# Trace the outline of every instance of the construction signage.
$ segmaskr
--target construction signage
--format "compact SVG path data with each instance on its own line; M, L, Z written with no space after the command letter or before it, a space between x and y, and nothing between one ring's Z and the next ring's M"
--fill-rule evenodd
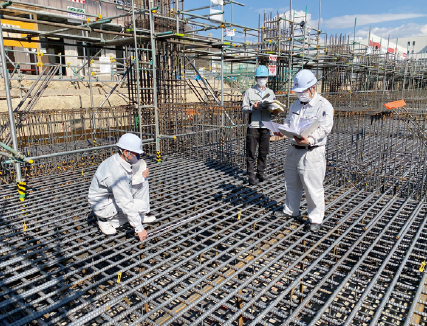
M226 32L226 36L230 37L235 36L235 29L228 29L227 27Z
M277 72L276 65L269 65L269 76L276 76Z
M86 16L85 15L85 9L72 7L73 6L67 6L69 20L67 21L72 22L80 23L81 21L75 19L82 19L84 20Z
M277 62L277 55L269 55L269 61L272 62Z
M277 55L270 55L269 58L269 67L268 65L269 72L269 76L276 76L277 74L277 65L276 67L277 61Z

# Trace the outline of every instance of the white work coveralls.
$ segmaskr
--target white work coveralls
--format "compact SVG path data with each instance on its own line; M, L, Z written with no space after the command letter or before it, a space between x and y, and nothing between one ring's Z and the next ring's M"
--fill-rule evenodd
M298 100L291 105L285 124L293 128L298 125L301 119L317 119L319 122L319 126L308 138L311 146L318 146L312 148L302 149L298 149L294 146L298 144L292 138L287 154L285 164L285 180L286 198L283 213L293 216L298 216L303 190L305 191L308 211L308 217L312 223L322 223L325 211L324 193L323 182L326 170L325 146L327 140L327 136L331 131L333 124L333 115L334 111L331 103L321 96L316 92L313 98L309 103L304 105Z
M136 178L133 172L132 165L127 162L117 153L101 163L96 172L92 180L89 190L88 200L95 214L99 217L108 219L115 229L129 220L131 226L135 228L135 232L138 233L144 230L141 219L143 219L145 213L150 212L149 197L149 186L147 178ZM143 163L145 167L145 162L138 162L138 164ZM138 182L132 181L137 179ZM143 173L140 169L139 173Z

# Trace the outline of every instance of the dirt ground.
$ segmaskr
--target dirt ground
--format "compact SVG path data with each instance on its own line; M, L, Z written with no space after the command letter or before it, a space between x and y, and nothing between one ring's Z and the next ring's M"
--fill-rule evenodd
M90 92L89 82L51 81L32 110L70 109L79 108L87 108L91 107ZM20 85L18 81L13 80L11 92L12 100L12 105L14 109L20 104L21 98L25 96L26 90L31 87L34 81L23 80ZM105 83L111 87L109 87L100 82L92 82L93 102L93 106L98 107L102 102L115 84L114 82ZM112 107L129 104L127 97L128 91L126 87L118 87L117 90L126 96L122 96L116 90L102 107ZM0 78L0 112L7 112L7 107L6 94L3 80ZM225 93L224 100L241 100L241 94L235 90L225 87L224 92ZM200 102L196 95L189 88L186 97L186 102ZM21 107L21 110L29 103L30 99L29 97Z
M90 92L90 88L88 82L79 82L73 83L69 81L52 81L44 91L33 109L34 110L66 109L79 108L86 108L91 107ZM93 106L98 107L104 100L115 84L114 82L107 83L110 87L100 82L92 82L93 100ZM128 92L127 88L122 88L118 87L117 90L125 95L124 97L116 91L110 96L108 100L103 106L104 107L124 105L128 104L128 100L125 96L127 96ZM21 97L24 97L26 90L19 91L19 82L14 80L12 83L11 95L13 108L17 107L21 101ZM7 107L6 94L3 79L0 82L0 112L7 111ZM20 86L26 89L31 87L34 81L23 81ZM30 98L23 103L22 108L30 102Z

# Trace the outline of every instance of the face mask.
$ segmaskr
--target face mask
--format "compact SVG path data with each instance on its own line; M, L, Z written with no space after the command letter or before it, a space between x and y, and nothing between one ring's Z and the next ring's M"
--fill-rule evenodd
M126 158L127 162L132 165L136 164L137 162L138 164L139 158L139 154L133 155L132 153L132 157L130 160L129 157L131 154L130 152Z
M265 87L267 83L268 79L269 78L257 78L257 85L260 87Z
M296 93L298 97L298 98L300 101L301 102L310 102L311 99L309 93L302 92L298 92Z

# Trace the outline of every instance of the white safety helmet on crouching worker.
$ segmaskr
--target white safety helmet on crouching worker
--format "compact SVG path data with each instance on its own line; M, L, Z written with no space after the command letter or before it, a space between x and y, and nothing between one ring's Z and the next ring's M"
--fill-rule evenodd
M307 89L313 86L317 83L317 79L311 71L306 69L302 69L304 70L301 70L295 75L294 80L294 86L291 91L298 92L302 92Z
M141 139L137 136L131 133L126 133L120 137L119 141L116 145L120 148L124 150L126 150L139 154L143 154L144 152L142 149L142 143Z

